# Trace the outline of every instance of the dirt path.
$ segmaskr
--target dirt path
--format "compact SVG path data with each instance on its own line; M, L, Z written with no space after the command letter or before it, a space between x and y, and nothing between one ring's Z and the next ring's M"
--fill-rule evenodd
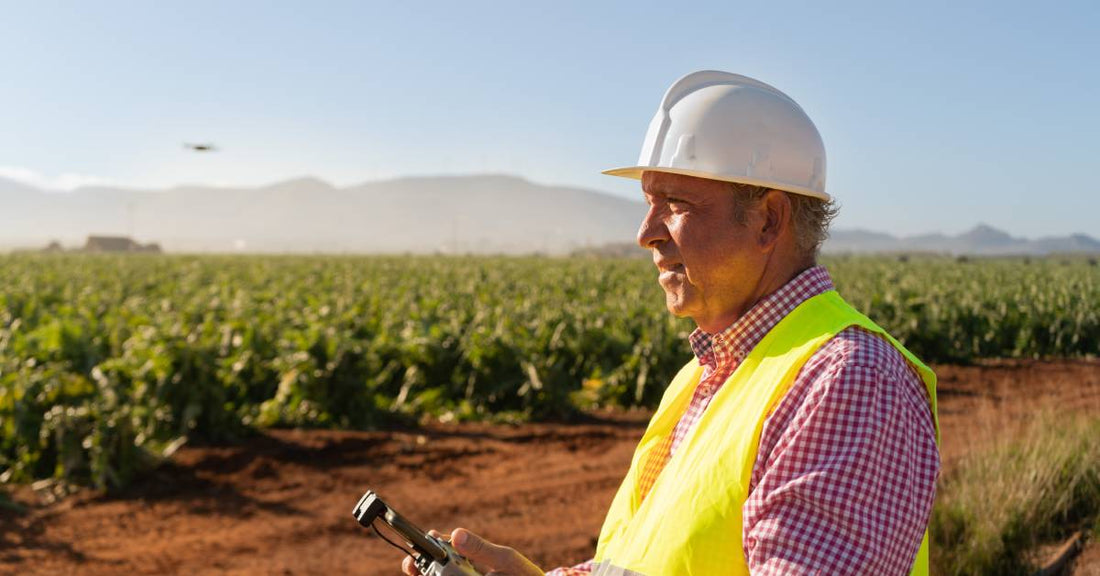
M1073 576L1100 576L1100 545L1096 538L1092 538L1080 556L1076 559L1076 563L1073 566Z
M979 366L937 366L939 406L942 440L941 455L946 467L950 467L960 457L971 451L982 448L994 440L1026 428L1039 412L1100 414L1100 361L1094 360L1051 362L1005 361Z
M353 522L349 512L364 490L371 487L424 528L463 525L524 551L545 568L589 557L607 505L629 462L634 443L643 431L646 413L625 413L578 425L539 424L522 426L434 425L422 430L374 432L275 431L230 448L183 448L172 461L121 495L108 498L85 492L51 505L41 505L27 488L15 496L31 509L22 515L0 510L0 574L314 574L377 575L398 573L399 554ZM1020 425L1039 404L1100 415L1100 362L1027 362L974 367L941 367L941 425L947 464L994 435ZM1080 573L1090 568L1079 562Z
M375 433L277 431L232 448L182 449L172 466L163 468L116 499L80 495L16 518L6 517L0 536L0 573L21 574L306 574L394 574L401 555L355 524L349 511L367 488L376 490L408 517L428 527L449 527L461 523L526 551L542 564L588 555L610 496L625 468L646 419L642 413L599 424L498 427L477 425L435 426L420 431Z

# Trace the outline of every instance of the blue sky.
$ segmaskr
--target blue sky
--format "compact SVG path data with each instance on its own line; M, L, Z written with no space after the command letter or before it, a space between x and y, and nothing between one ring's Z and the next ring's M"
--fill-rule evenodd
M710 68L742 73L771 83L795 98L818 124L829 154L828 190L843 203L837 227L859 227L904 234L938 231L956 233L983 222L1029 237L1082 231L1100 238L1100 33L1100 2L718 2L706 4L643 2L303 2L112 1L91 2L0 2L0 174L64 189L87 181L156 188L185 183L255 185L308 174L342 185L406 175L489 172L513 173L541 183L575 185L638 198L638 183L600 175L599 170L635 161L647 124L668 84L691 70ZM215 142L222 151L203 155L183 151L181 142Z

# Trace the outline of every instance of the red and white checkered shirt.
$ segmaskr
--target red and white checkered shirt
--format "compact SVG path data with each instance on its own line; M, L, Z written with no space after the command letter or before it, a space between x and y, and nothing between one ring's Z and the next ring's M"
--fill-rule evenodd
M847 328L821 346L803 366L792 385L763 426L748 497L743 508L743 548L750 571L753 575L846 574L905 575L910 571L932 508L940 462L927 392L917 373L888 341L858 327ZM714 336L697 329L688 340L704 371L690 403L668 442L668 455L673 454L700 419L712 397L758 342L784 317L804 300L834 288L826 269L813 266L758 303L726 330ZM552 576L573 576L592 573L592 561L547 573ZM667 458L643 471L643 492L659 472Z

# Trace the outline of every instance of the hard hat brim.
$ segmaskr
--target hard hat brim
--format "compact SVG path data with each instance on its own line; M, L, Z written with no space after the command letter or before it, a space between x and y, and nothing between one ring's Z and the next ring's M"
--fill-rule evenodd
M831 200L831 196L823 192L819 192L805 187L762 180L740 176L731 176L702 171L672 168L643 166L632 166L609 169L602 171L603 174L637 180L641 180L644 172L648 171L682 175L762 187L784 191L816 198L827 202Z

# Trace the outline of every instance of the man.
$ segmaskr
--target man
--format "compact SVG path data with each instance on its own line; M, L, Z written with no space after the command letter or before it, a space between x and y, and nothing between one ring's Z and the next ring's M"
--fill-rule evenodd
M671 383L635 453L631 467L611 505L592 561L550 574L755 574L927 574L927 539L922 545L939 469L935 408L935 376L916 357L837 296L827 272L814 262L835 208L825 191L825 151L814 124L793 100L769 85L730 73L705 71L687 75L671 86L650 126L638 165L606 173L640 179L649 210L638 232L638 243L652 252L669 311L697 322L689 342L695 357ZM451 534L455 547L485 573L536 576L542 571L519 553L458 529Z

